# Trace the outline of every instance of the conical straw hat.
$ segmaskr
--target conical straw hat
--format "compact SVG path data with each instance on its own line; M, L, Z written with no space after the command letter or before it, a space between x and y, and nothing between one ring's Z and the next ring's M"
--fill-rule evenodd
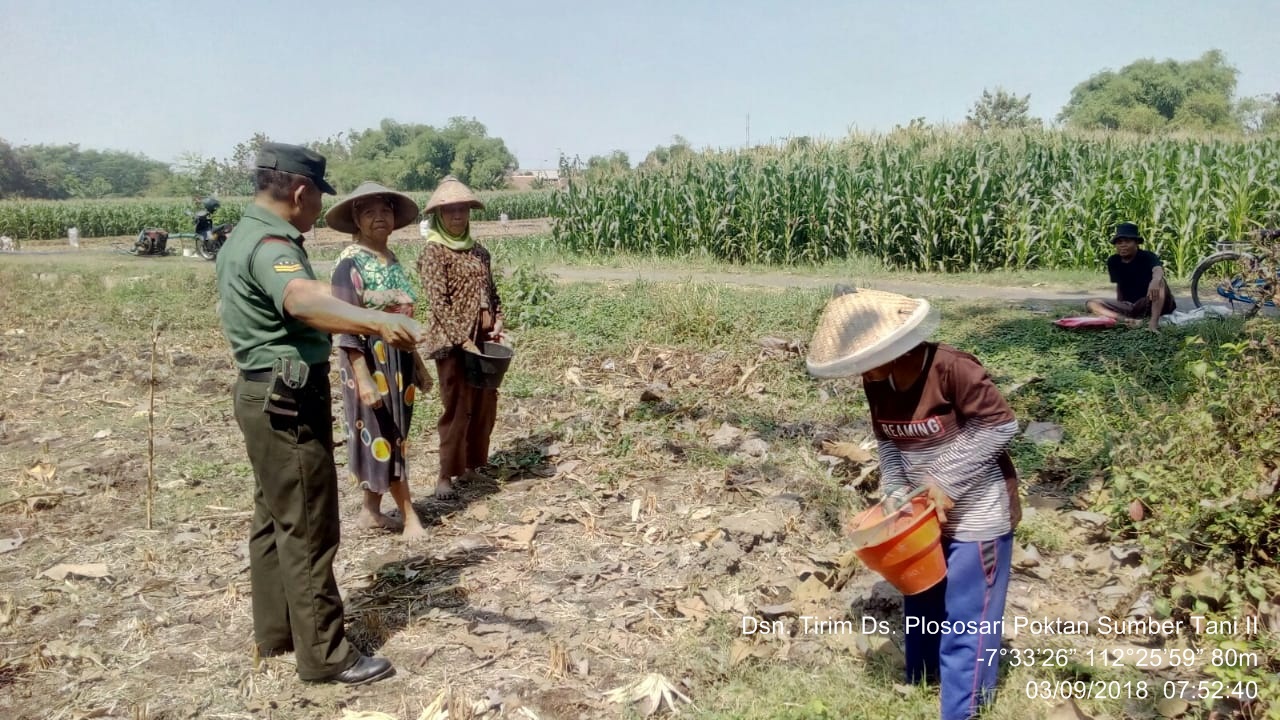
M936 325L936 320L930 321L930 304L922 299L915 299L892 293L867 289L859 289L854 292L834 297L826 306L816 328L806 361L808 372L815 377L834 378L859 375L896 359L927 339Z
M469 207L483 209L484 205L474 193L464 184L452 175L448 175L440 183L429 199L424 209L424 213L429 213L438 207L457 204L467 204Z
M384 195L392 204L394 215L394 230L410 225L418 216L419 208L415 201L407 195L390 189L375 182L365 180L350 195L332 207L325 215L326 226L337 231L354 234L358 230L354 218L354 206L358 200Z

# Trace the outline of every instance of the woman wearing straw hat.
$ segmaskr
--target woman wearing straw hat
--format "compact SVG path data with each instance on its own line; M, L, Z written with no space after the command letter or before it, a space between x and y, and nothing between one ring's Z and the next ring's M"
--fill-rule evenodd
M381 512L381 497L389 491L403 516L403 537L410 540L427 535L411 503L405 450L417 392L429 392L433 382L419 354L392 348L381 337L342 335L337 337L350 473L365 495L359 522L364 527L394 528L395 522ZM410 278L387 242L392 231L411 224L420 212L413 199L373 182L363 182L351 195L331 208L324 217L329 228L352 234L354 242L342 251L331 277L335 295L354 305L413 316L416 298Z
M503 328L501 304L493 276L490 253L470 236L470 209L485 207L468 187L451 175L445 177L429 199L424 211L433 217L423 252L418 261L418 272L430 299L431 317L423 350L436 360L443 411L437 425L440 438L440 466L435 495L443 499L454 494L454 483L463 477L479 477L479 469L488 463L489 444L497 413L498 390L474 388L465 381L462 354L464 350L478 352L478 344L499 339Z
M1016 475L1006 449L1019 427L1010 408L979 361L970 354L927 339L937 324L926 301L870 290L859 290L832 298L818 324L807 361L810 374L824 378L861 375L879 448L882 492L891 504L916 490L926 492L937 508L947 569L945 578L927 591L904 597L904 623L908 681L941 679L941 718L955 720L972 717L995 690L999 663L989 661L991 650L998 650L1011 561L1013 530L1018 518ZM944 623L945 633L933 630L928 623Z

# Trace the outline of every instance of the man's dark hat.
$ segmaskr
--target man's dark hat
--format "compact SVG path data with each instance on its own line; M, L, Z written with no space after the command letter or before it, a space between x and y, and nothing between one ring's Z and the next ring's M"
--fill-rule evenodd
M1144 241L1140 233L1136 224L1129 222L1123 222L1116 225L1114 234L1111 240L1113 244L1118 240L1123 238L1134 239L1140 244Z
M337 192L324 178L326 160L324 156L301 146L271 142L263 144L256 158L255 168L270 169L298 175L308 178L324 193L333 195Z

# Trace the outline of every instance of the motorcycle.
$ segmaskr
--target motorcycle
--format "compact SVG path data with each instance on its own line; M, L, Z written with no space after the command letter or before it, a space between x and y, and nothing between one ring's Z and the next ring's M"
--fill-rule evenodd
M227 223L214 225L213 216L221 206L217 199L210 197L202 201L202 209L196 212L187 211L186 215L194 220L194 232L170 234L162 228L147 228L140 231L133 247L128 253L136 256L160 256L174 254L167 245L169 239L193 240L196 254L206 260L213 261L235 225Z

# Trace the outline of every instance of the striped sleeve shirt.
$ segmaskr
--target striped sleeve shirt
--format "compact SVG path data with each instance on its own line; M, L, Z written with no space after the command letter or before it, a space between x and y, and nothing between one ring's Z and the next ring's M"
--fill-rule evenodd
M882 491L886 495L906 493L932 480L956 503L942 532L949 537L964 542L991 540L1011 530L1008 491L1004 480L1015 473L1006 448L1019 428L1011 409L977 358L944 344L929 344L923 373L910 388L895 389L888 380L864 383L880 454Z

